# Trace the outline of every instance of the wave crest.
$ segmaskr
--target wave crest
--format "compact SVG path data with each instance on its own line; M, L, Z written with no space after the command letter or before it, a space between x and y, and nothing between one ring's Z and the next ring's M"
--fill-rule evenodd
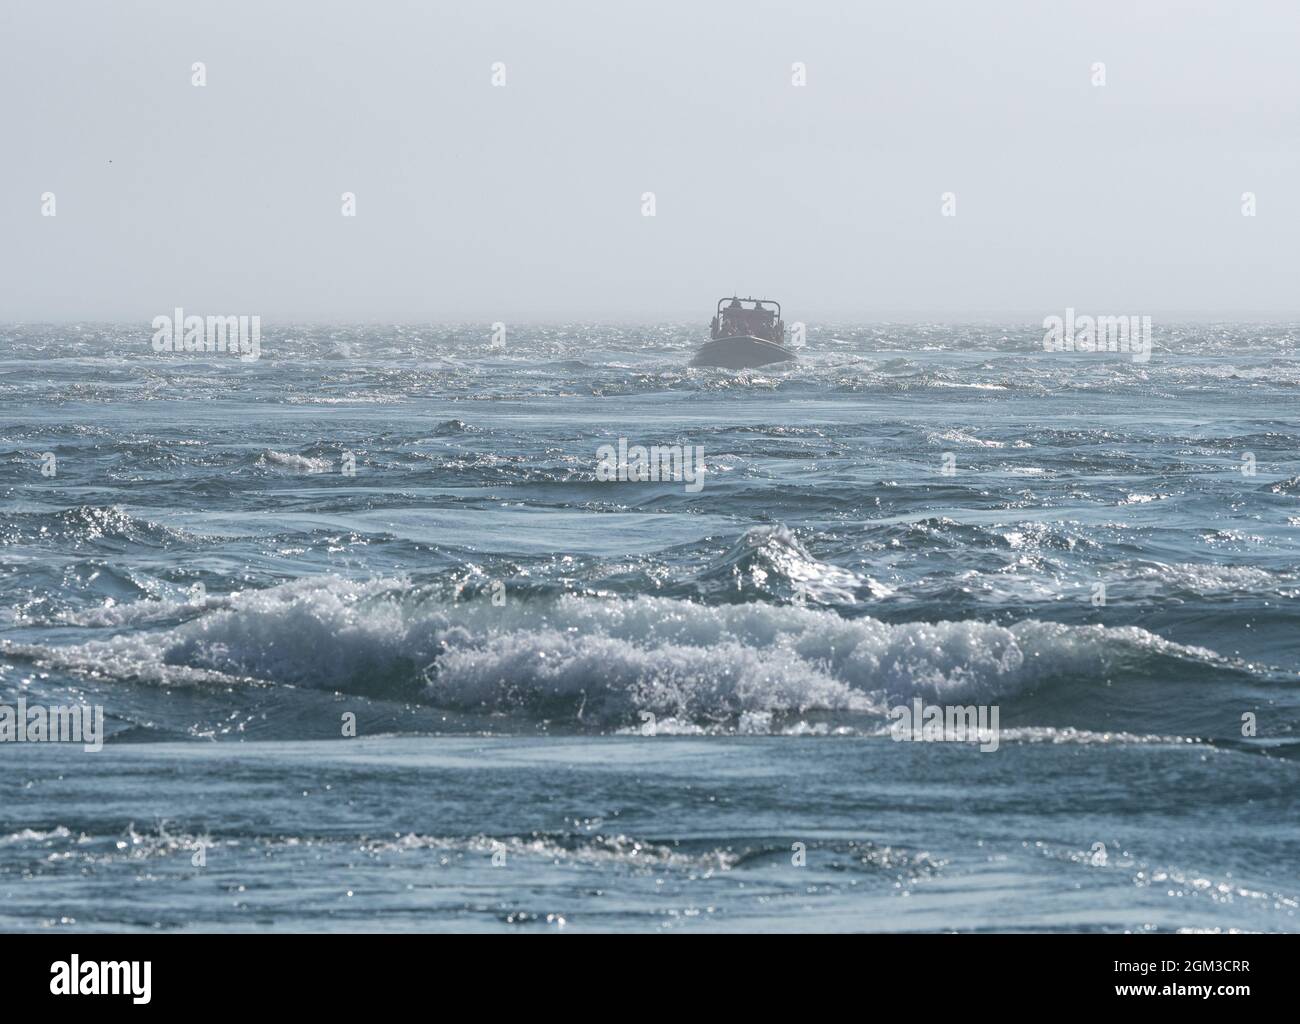
M695 576L695 583L704 596L735 600L752 600L756 597L823 603L852 603L861 592L873 597L886 596L890 590L875 581L848 570L816 559L808 552L789 528L777 525L750 529L713 563Z
M170 685L261 682L417 701L450 710L514 714L526 720L605 730L636 725L647 712L659 718L725 728L768 716L817 712L877 716L898 702L919 696L946 703L991 703L1013 695L1065 686L1100 686L1114 677L1167 678L1243 668L1204 649L1175 644L1137 627L1113 628L1029 621L1006 626L975 621L890 623L869 617L846 619L833 610L754 603L711 606L661 596L621 600L574 596L531 600L449 602L439 592L397 580L355 581L322 577L234 595L196 618L161 632L127 634L70 647L4 648L8 652L74 671Z

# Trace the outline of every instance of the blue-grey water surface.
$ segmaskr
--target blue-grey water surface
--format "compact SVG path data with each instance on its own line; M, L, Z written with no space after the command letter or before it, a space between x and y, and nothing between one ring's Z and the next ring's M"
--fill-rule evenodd
M70 744L0 743L0 929L567 930L1300 930L1300 327L1218 324L1158 325L1150 363L1116 353L1044 353L1037 326L813 325L801 363L750 371L686 369L699 326L513 325L494 349L489 326L267 326L257 362L213 354L155 354L146 325L0 326L0 703L103 705L110 737L98 753ZM998 706L1000 746L894 741L886 711L919 696L925 703ZM702 447L707 474L698 494L678 482L598 482L596 449L619 442Z

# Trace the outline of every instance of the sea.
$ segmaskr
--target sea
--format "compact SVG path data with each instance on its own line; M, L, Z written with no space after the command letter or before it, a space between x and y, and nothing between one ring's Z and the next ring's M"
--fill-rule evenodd
M1046 350L1039 323L810 324L797 362L739 371L687 367L704 334L698 324L266 324L256 359L218 352L155 352L149 324L0 324L0 929L11 931L561 932L1300 931L1300 324L1155 323L1151 354ZM604 456L641 448L668 451L655 480L601 468ZM56 720L102 711L100 743L33 731L33 717Z

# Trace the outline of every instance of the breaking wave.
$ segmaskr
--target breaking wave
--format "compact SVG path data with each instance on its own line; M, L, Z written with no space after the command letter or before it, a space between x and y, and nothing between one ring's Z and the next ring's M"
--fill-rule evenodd
M1132 680L1190 679L1251 668L1205 649L1175 644L1143 629L1025 621L1006 626L976 621L888 623L872 617L847 618L829 609L753 603L710 606L665 596L610 599L573 595L508 601L498 608L487 595L455 603L440 590L399 580L351 581L328 575L234 594L179 625L68 646L5 644L0 653L100 679L168 685L282 685L409 701L462 712L500 714L580 729L614 731L638 724L647 712L684 728L753 730L771 717L819 712L877 717L896 702L918 696L942 702L989 702L1024 694Z
M756 597L823 603L853 603L859 594L871 597L883 597L889 593L888 588L866 577L814 558L788 527L778 525L751 528L724 554L695 576L694 582L702 595L727 600L752 600Z
M333 467L333 461L325 458L306 456L295 453L284 453L268 449L259 458L256 465L262 468L269 468L301 473L321 473L330 471Z

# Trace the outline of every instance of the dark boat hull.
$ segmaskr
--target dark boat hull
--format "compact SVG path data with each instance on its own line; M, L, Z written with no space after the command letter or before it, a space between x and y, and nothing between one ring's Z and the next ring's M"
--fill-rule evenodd
M700 348L690 363L692 367L716 367L732 369L742 369L758 367L780 362L797 360L795 353L778 344L752 336L732 336L710 341Z

